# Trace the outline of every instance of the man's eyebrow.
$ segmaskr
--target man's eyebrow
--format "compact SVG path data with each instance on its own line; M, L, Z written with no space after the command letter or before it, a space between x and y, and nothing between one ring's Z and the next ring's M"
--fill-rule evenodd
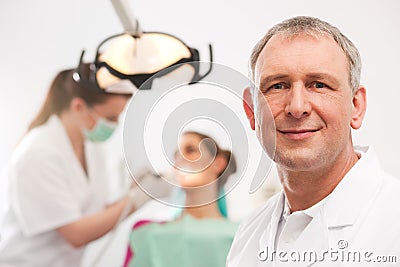
M316 79L327 80L335 85L339 85L340 83L335 77L327 73L310 73L306 75L306 78L311 79ZM278 80L287 79L289 76L285 74L273 74L275 75L271 75L263 77L260 80L260 87L258 88L265 88L266 85L270 83Z
M273 74L275 75L271 75L263 77L260 80L260 85L259 87L260 89L265 87L267 84L272 82L278 80L284 79L288 77L288 75L284 74Z
M340 83L335 77L329 74L325 73L311 73L306 75L307 78L323 80L327 80L335 85L339 85Z

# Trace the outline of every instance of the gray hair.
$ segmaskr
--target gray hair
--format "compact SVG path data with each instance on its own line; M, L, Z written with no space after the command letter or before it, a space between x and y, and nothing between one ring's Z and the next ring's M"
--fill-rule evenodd
M317 18L302 16L287 19L271 28L266 34L255 46L251 54L249 63L250 71L249 75L252 81L254 81L254 77L255 67L258 57L268 41L275 35L280 34L289 37L301 34L305 34L319 36L323 34L327 34L332 37L335 41L343 50L349 62L349 83L351 86L353 93L358 89L360 83L361 67L361 58L358 50L352 42L337 28L328 23Z

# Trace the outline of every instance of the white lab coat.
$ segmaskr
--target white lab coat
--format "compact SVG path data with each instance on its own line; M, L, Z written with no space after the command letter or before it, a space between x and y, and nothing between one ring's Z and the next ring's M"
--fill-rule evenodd
M101 148L94 144L86 143L86 155L88 170L88 177L78 161L66 132L58 117L54 115L43 125L34 129L27 134L16 149L6 172L6 176L8 187L0 189L2 194L7 194L6 210L0 216L1 241L0 246L0 266L37 267L51 266L56 267L79 266L84 248L76 249L69 245L54 229L78 220L84 216L95 213L105 206L108 194L107 171L107 166L102 158Z
M357 147L356 151L361 154L361 158L346 175L330 195L323 202L317 213L297 239L291 241L279 257L276 255L281 251L276 251L275 260L271 260L271 254L275 247L275 240L278 224L284 208L284 194L280 192L242 223L237 232L227 259L227 267L258 266L394 266L400 266L400 210L398 206L400 202L400 180L383 172L380 167L374 151L371 147ZM303 253L308 250L314 251L320 261L309 260L294 262L297 258L297 252ZM397 261L383 264L377 261ZM323 254L325 250L335 254Z

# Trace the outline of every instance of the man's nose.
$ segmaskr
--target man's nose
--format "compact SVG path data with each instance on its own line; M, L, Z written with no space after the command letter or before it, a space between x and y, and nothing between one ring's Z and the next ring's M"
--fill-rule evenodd
M285 112L287 116L291 116L297 119L300 119L309 115L310 115L312 108L309 97L309 92L308 92L306 87L302 84L294 84L290 90L289 95L288 93L286 101L287 100L285 108Z

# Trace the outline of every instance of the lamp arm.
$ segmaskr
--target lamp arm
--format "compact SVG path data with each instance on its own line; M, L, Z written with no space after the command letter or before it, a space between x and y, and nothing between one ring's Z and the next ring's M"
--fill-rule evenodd
M139 25L139 24L132 11L128 2L130 0L111 0L111 2L120 20L123 26L125 32L135 35L141 35L141 31Z

